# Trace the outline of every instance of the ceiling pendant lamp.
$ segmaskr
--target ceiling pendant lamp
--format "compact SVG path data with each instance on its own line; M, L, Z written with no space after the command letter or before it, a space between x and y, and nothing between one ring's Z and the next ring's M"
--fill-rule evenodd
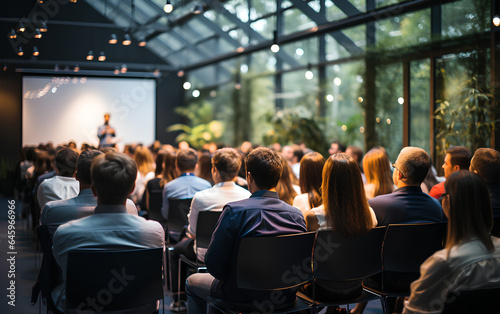
M39 55L39 51L37 47L35 45L33 48L33 56L35 56L35 57Z
M204 9L202 4L200 3L196 3L194 7L192 13L198 15L196 14L200 14L204 12Z
M129 34L128 33L124 35L124 40L123 38L122 44L125 46L127 46L131 44L131 38Z
M40 24L39 28L40 32L47 32L47 25L45 21L41 21Z
M14 39L17 38L17 35L14 29L10 29L12 30L10 31L8 36L10 39Z
M127 72L127 68L126 64L122 64L120 72L122 73L126 73Z
M145 39L141 39L138 43L138 46L143 47L147 45L147 43Z
M110 38L108 42L110 44L116 44L117 42L117 37L115 33L114 33L110 35Z
M42 34L39 28L37 28L35 32L35 33L34 37L38 39L41 38L42 38Z
M275 53L279 52L280 48L277 42L277 31L274 31L273 39L273 43L270 48L270 50L274 53Z
M17 55L19 56L23 56L24 52L22 46L19 46L17 51Z
M90 49L86 58L87 59L85 60L92 61L94 57L92 49L91 51Z
M23 22L21 21L19 21L17 29L18 32L23 32L25 31L25 27Z
M99 57L98 56L98 61L102 61L101 62L106 60L106 57L104 51L101 51Z
M74 72L77 73L75 72L79 72L80 68L78 64L76 64L74 68Z
M113 73L115 74L113 75L118 75L120 73L120 69L117 67L115 67L115 69Z
M172 5L170 0L167 0L165 5L164 7L164 11L167 13L171 13L173 9L173 5Z

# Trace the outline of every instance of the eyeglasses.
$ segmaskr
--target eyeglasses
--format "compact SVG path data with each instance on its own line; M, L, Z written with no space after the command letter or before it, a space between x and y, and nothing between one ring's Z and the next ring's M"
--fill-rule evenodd
M396 166L395 162L393 165L392 163L393 168L394 168L400 172L403 176L404 177L405 177L404 173L396 167Z

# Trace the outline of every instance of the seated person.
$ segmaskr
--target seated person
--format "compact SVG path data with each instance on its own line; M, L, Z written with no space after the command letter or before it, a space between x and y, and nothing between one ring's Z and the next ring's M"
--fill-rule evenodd
M252 304L256 301L269 300L274 306L277 301L284 306L294 304L296 296L294 290L282 290L283 295L278 301L272 297L273 293L268 291L260 291L238 288L236 280L236 261L241 238L257 236L270 236L299 233L306 231L305 221L302 214L297 208L293 207L278 199L276 187L282 173L283 167L278 154L270 149L262 147L254 150L247 155L245 162L249 190L253 193L249 199L229 203L225 205L205 257L205 263L209 273L199 273L191 275L187 280L186 289L189 313L205 313L207 305L206 301L210 295L227 301Z
M411 294L409 300L405 302L405 307L403 313L440 313L443 309L447 297L450 292L479 289L493 287L500 287L500 239L489 235L493 225L491 205L487 186L480 176L472 172L460 170L449 177L445 184L445 193L443 197L443 208L448 220L448 232L445 248L435 253L420 266L420 278L411 284Z
M487 184L489 191L493 214L495 216L500 216L500 152L490 148L479 148L475 152L470 165L470 171L472 171L479 174Z

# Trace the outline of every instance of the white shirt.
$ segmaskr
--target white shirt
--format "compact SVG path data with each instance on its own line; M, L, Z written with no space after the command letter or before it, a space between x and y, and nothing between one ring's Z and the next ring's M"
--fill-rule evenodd
M237 185L231 181L221 182L208 189L196 193L193 198L188 216L189 223L187 231L195 239L198 214L201 211L222 211L224 205L230 202L237 201L249 198L251 194L249 191ZM206 249L198 249L199 254L198 259L203 262ZM196 245L195 250L196 252Z
M300 171L300 162L298 163L296 163L291 166L293 172L297 178L298 179L299 179Z
M325 219L325 213L324 206L323 204L318 207L312 209L312 211L316 214L317 220L318 218L319 229L325 229L329 227ZM373 224L372 228L373 227L376 227L378 223L376 216L372 208L370 206L369 208Z
M495 248L494 252L487 252L483 244L478 240L474 240L452 247L449 256L446 248L435 253L424 262L420 268L420 278L411 284L411 295L408 301L405 301L405 307L403 313L407 314L412 313L441 313L444 308L444 304L449 292L472 290L491 287L500 287L500 239L495 237L491 237Z
M306 213L311 209L310 206L308 197L308 193L302 193L304 194L300 194L295 197L293 202L293 206L297 208L303 213L303 214L305 218Z
M131 193L130 197L134 203L140 203L142 197L146 188L146 185L148 181L155 178L155 173L151 171L145 175L142 175L138 170L137 174L134 191Z
M63 200L71 198L77 196L79 192L79 182L73 177L66 177L57 175L53 177L45 180L40 184L37 193L37 197L40 208L43 211L45 204L50 201L59 200Z

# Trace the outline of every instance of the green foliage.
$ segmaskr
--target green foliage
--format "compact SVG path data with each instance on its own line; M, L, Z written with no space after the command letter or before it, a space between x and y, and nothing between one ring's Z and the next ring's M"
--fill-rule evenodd
M448 93L448 100L442 99L436 100L437 106L435 112L436 126L439 131L436 135L436 148L442 155L452 145L458 145L467 147L473 151L481 147L488 147L490 138L493 131L498 120L494 120L494 97L489 88L483 86L475 76L457 86L456 93Z
M177 142L186 141L193 147L197 149L201 148L204 144L218 141L222 136L225 129L225 125L223 121L214 120L213 106L207 102L196 102L184 107L178 107L175 111L188 119L190 125L182 124L175 124L167 128L167 132L176 131L180 131L184 132L175 137Z
M305 143L307 147L324 154L327 150L328 145L323 132L313 117L311 117L310 113L302 107L297 107L295 108L282 110L276 113L270 113L266 114L266 120L271 124L272 128L264 136L264 144L269 145L276 142L284 145L296 143Z

